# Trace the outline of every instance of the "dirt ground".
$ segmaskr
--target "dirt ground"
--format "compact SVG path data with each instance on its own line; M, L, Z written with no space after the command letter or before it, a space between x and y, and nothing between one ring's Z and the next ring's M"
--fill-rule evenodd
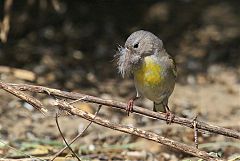
M7 42L0 45L0 80L6 82L41 85L68 91L73 91L93 95L98 97L126 102L136 94L132 78L122 79L117 72L113 57L117 49L117 44L123 45L127 37L131 32L143 28L152 32L161 37L167 50L176 59L178 71L178 80L170 100L169 106L176 115L192 119L197 115L199 120L223 127L234 129L240 132L240 50L239 46L240 34L240 13L238 1L210 1L197 1L147 2L134 6L134 1L130 1L126 6L127 1L110 3L106 2L100 3L74 2L60 2L60 9L56 10L48 0L45 5L38 2L14 1L11 12L11 24ZM56 111L52 110L46 117L29 105L0 89L0 156L4 158L17 158L26 157L25 154L48 158L60 150L64 145L63 141L56 126L54 115ZM92 124L86 132L72 147L84 160L158 160L162 161L173 160L198 160L191 156L150 141ZM160 134L164 136L194 146L193 135L193 130L174 124L168 125L164 122L151 119L134 114L127 117L125 112L103 107L100 111L99 116L117 123L134 126ZM199 148L210 152L214 152L225 159L231 159L238 156L240 161L240 140L209 133L199 133ZM89 121L72 116L63 116L58 119L66 140L70 140L85 128ZM98 105L79 102L76 106L89 112L94 113ZM141 98L135 104L152 109L153 103L145 98ZM51 97L43 95L34 95L50 108ZM67 149L58 159L71 159L71 154ZM24 8L20 3L25 3Z

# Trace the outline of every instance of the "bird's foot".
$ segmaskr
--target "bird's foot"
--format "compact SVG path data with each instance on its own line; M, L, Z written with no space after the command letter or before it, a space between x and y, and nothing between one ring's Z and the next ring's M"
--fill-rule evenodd
M130 114L128 113L133 112L134 99L130 99L127 104L126 110L128 117L129 115Z
M130 111L132 114L133 111L134 101L140 98L140 96L138 95L128 101L126 109L127 115L129 116Z
M173 121L175 117L175 116L170 110L166 112L166 117L165 115L166 120L166 123L170 125Z

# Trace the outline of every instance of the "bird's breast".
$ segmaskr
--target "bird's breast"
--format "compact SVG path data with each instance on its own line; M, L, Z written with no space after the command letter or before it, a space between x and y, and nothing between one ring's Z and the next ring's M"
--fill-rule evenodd
M141 86L146 86L153 87L157 86L161 83L162 79L161 74L161 65L156 62L151 56L147 56L149 57L145 57L142 64L140 66L134 73L134 78L136 83Z

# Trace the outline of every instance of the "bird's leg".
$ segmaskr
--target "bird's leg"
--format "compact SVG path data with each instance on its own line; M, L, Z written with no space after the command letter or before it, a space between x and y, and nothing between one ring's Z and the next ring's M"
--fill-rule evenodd
M175 115L171 112L168 106L169 105L164 105L165 113L166 111L166 116L165 116L166 118L166 122L167 124L171 124L174 119Z
M137 95L136 96L128 101L126 109L127 114L129 117L129 113L134 111L133 110L134 101L138 99L139 98L141 97Z
M156 112L157 112L156 106L156 102L154 102L154 104L153 111Z

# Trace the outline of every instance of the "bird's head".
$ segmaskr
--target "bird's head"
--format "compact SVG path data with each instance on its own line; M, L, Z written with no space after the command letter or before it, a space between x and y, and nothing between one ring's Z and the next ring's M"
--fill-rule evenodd
M156 36L150 32L142 30L140 30L131 34L127 39L125 43L124 47L119 47L116 56L117 57L118 71L121 73L122 77L129 76L138 66L144 58L144 57L152 55L157 53L163 49L163 44L161 40Z

